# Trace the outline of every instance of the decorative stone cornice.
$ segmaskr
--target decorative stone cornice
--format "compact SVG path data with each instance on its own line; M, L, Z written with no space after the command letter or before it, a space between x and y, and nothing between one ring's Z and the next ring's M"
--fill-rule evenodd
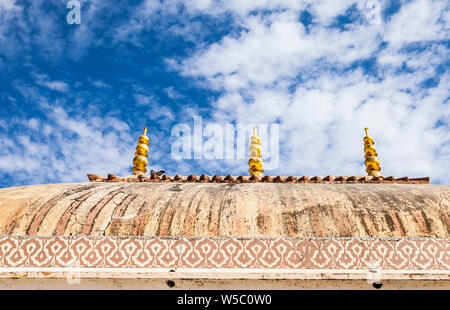
M220 176L216 175L212 176L203 175L199 176L192 174L188 176L181 176L177 174L173 177L165 175L161 176L154 174L147 176L143 174L135 176L121 177L111 174L105 177L94 174L88 174L89 182L169 182L212 183L253 183L257 182L262 183L329 183L344 184L367 183L410 184L430 184L430 177L411 178L405 177L396 178L392 176L384 177L380 176L376 177L370 176L327 176L323 177L317 176L310 177L306 176L265 176L261 178L254 175L250 176L233 176L229 175L225 176Z

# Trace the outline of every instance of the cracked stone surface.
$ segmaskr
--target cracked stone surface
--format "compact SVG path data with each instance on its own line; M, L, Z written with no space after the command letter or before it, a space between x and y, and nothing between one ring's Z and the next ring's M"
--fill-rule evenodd
M227 237L231 236L252 237L262 236L305 237L440 237L447 238L450 234L450 185L412 184L323 184L289 183L205 183L99 182L101 183L87 183L39 185L0 189L0 235L56 235L77 236L81 235L106 236L214 236Z

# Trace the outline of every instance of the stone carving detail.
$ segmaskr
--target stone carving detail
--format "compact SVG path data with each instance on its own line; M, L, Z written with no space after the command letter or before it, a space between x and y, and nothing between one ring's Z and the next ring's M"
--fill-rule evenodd
M5 236L0 238L0 267L64 267L77 260L81 267L125 268L129 267L146 268L285 268L312 269L366 269L375 262L381 269L392 270L450 270L450 239L426 238L397 238L393 239L371 238L208 238L182 237L178 238L150 237L137 238L109 237L39 237L27 236L23 237Z

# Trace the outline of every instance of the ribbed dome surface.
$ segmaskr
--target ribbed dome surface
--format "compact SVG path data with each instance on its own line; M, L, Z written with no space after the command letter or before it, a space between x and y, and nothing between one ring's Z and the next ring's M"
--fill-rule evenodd
M155 236L236 236L246 237L263 236L326 237L449 237L450 231L450 186L413 184L309 184L287 183L142 183L123 182L119 183L88 183L41 185L0 189L0 235L58 235Z

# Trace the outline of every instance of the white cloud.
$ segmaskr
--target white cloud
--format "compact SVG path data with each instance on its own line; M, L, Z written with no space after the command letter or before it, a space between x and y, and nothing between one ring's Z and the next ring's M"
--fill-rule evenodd
M0 10L9 10L18 9L18 8L15 3L15 0L2 0L0 3Z
M185 96L183 95L179 92L172 86L168 87L163 89L163 90L170 99L175 100L184 98Z
M172 111L168 106L162 105L160 103L156 96L149 94L135 93L134 96L136 102L138 106L143 106L147 107L148 118L153 121L158 120L156 121L163 122L170 121L174 119L174 115Z
M448 26L444 25L444 1L429 1L419 0L405 5L388 23L379 25L363 22L348 26L346 31L328 27L337 15L345 12L355 1L319 1L308 6L314 16L314 26L307 33L298 19L299 8L274 11L264 14L247 14L252 9L246 1L227 6L241 14L243 30L239 33L226 36L219 42L205 47L186 59L179 61L172 60L167 62L186 76L198 77L201 85L223 91L222 95L213 103L215 120L221 122L267 123L280 122L281 152L282 165L276 172L286 175L364 175L362 138L364 127L368 127L376 142L384 175L431 176L434 182L450 182L448 166L450 137L448 126L450 108L447 103L449 75L443 74L437 87L426 89L420 85L426 79L434 77L437 66L446 59L448 51L445 47L431 43L424 51L409 52L402 50L407 43L435 40L448 36ZM362 69L350 68L351 64L369 58L375 58L375 70L379 70L378 76L365 75ZM252 8L272 9L275 4L262 1L252 4ZM380 44L387 41L387 46L380 51ZM405 64L409 67L406 71L398 70ZM440 120L445 126L434 126Z
M69 86L66 82L56 80L52 80L47 76L48 75L35 73L33 74L36 79L36 83L39 85L46 87L54 91L63 92L68 92L69 90Z
M312 1L310 8L318 23L322 24L327 25L337 16L344 13L351 5L356 4L363 6L366 1L345 0L337 1L321 0L316 1Z
M59 81L45 81L47 82L43 82L41 85L45 86L50 89L56 91L62 92L66 92L69 90L69 86L65 82Z
M98 79L88 79L89 83L91 83L94 87L99 88L105 89L107 88L111 88L111 86L103 81Z
M84 117L76 116L71 116L61 107L56 106L48 110L48 119L44 124L35 119L24 120L15 118L11 119L9 124L21 129L24 134L14 134L0 133L0 139L3 145L0 154L0 172L13 175L16 184L31 184L46 183L50 181L71 182L87 181L86 173L94 173L102 175L113 173L120 175L129 175L133 156L135 139L131 134L130 129L127 124L114 117L101 117L93 115ZM14 137L14 141L10 140L10 136Z
M362 145L363 128L367 126L375 139L384 175L431 176L434 182L450 182L448 164L450 157L449 105L444 103L448 98L449 74L440 74L436 88L422 88L423 81L435 77L437 67L448 58L448 48L435 42L448 39L449 19L446 1L418 0L404 3L401 9L386 22L378 25L362 20L347 26L345 31L331 26L337 17L353 5L364 10L365 1L298 1L272 0L186 1L173 0L157 1L149 0L128 11L130 17L106 30L105 20L97 18L100 11L110 15L107 1L94 1L84 7L82 25L72 28L66 40L54 21L61 17L43 11L40 2L32 2L25 15L13 0L0 1L0 51L2 67L23 51L29 52L33 46L39 47L39 53L52 60L66 55L78 61L92 46L100 45L113 38L112 44L132 43L142 48L158 48L146 46L144 32L149 29L197 43L186 59L168 59L167 64L185 76L198 79L199 85L222 92L212 103L213 122L280 123L281 165L277 172L286 175L359 175L364 173ZM0 151L0 171L14 175L18 182L77 181L85 179L86 172L102 174L113 173L124 175L129 173L135 141L127 125L118 118L109 116L102 118L93 112L75 116L61 107L50 107L47 99L34 87L17 80L12 84L23 96L47 109L49 121L45 123L35 118L15 121L31 131L30 136L0 134L4 146ZM175 119L173 112L143 87L134 89L133 98L138 107L147 109L149 120L162 124ZM202 42L202 35L210 30L194 17L205 14L219 21L226 16L230 18L230 33L215 43ZM70 88L67 83L40 73L35 75L36 84L66 94ZM217 163L204 161L204 167L232 173L245 173L246 163L233 161ZM350 67L353 63L372 58L377 75L366 75L361 68ZM308 32L299 20L302 9L308 9L314 18ZM164 90L172 100L182 97L172 86ZM198 106L183 107L183 114L187 117L198 112ZM92 85L99 88L108 87L102 80L88 80ZM181 171L190 172L188 162L175 167ZM155 133L154 144L164 143L166 139ZM404 50L413 43L423 47L413 51ZM153 161L165 156L156 151L152 155ZM176 15L178 24L168 26ZM0 123L1 128L11 128L11 124ZM28 25L34 25L36 29L32 34ZM114 6L111 10L122 10Z
M245 29L239 37L227 36L220 42L212 45L176 66L184 74L190 76L205 76L210 83L210 87L217 89L236 90L240 88L250 88L260 85L268 85L277 82L281 79L292 78L299 74L307 75L308 71L320 69L319 66L337 65L344 66L358 60L370 57L376 50L380 42L380 28L376 25L365 24L350 31L342 32L337 29L330 29L319 26L313 29L308 35L298 19L298 12L288 11L267 15L250 16L244 21ZM323 60L325 64L318 64L316 69L313 62Z
M416 0L402 6L399 12L394 16L388 26L387 24L385 39L392 44L401 44L420 41L441 40L448 38L450 25L448 18L448 2L444 0ZM443 18L447 13L447 19Z
M137 93L135 94L134 95L135 99L137 104L140 105L151 105L153 101L155 101L156 100L154 96L149 95L145 95Z

